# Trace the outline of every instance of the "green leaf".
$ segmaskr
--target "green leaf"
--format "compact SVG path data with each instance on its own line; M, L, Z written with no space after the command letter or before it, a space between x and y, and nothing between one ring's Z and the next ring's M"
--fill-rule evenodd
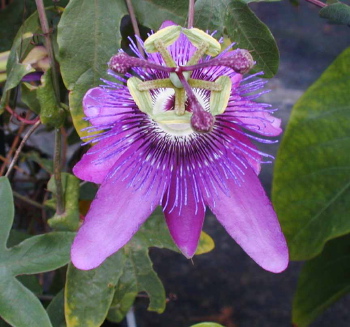
M51 322L52 326L55 327L66 327L65 317L64 310L64 289L62 289L53 299L48 306L46 310Z
M40 302L38 298L18 281L13 278L7 278L1 273L0 284L1 289L0 304L0 314L4 320L13 326L20 327L36 326L45 327L52 327L49 318Z
M340 24L350 25L350 7L343 3L338 3L340 2L332 4L331 4L321 9L319 13L320 17L323 18L328 19L330 22Z
M65 293L65 316L68 327L75 327L84 326L88 327L101 326L106 316L112 301L117 283L122 273L125 258L122 252L118 252L106 260L102 265L95 269L88 271L78 270L72 265L69 266L67 273L67 279Z
M31 237L11 248L6 257L2 259L0 267L10 268L14 275L29 274L34 274L54 270L67 264L70 260L70 246L76 233L66 232L52 232L43 235L39 235Z
M184 0L179 0L175 1L171 0L134 0L133 3L135 13L139 23L152 29L155 31L159 29L160 26L163 21L170 20L180 25L184 26L187 17L188 7L188 1Z
M350 130L350 49L348 47L295 104L277 156L273 185L273 201L289 246L291 260L303 260L311 258L320 253L326 241L350 232L350 222L349 218L350 206L350 144L349 140Z
M350 292L350 236L348 235L335 239L327 243L322 254L307 262L302 269L299 279L296 293L294 298L293 305L292 319L296 326L301 327L306 327L329 306L344 295Z
M13 223L14 211L13 196L11 186L7 177L0 177L0 209L1 207L0 214L0 248L6 248L7 242L11 228Z
M80 223L79 216L79 186L80 180L73 175L66 173L61 173L61 177L64 196L65 212L61 215L56 214L48 220L48 224L54 229L57 230L76 231L78 228ZM48 190L56 194L56 188L54 178L54 176L52 176L48 184Z
M59 59L62 76L67 89L71 91L69 95L69 100L71 113L74 125L78 133L82 136L87 134L80 130L89 125L86 121L83 120L82 99L87 90L93 87L101 84L100 78L107 78L107 63L112 56L117 53L121 43L120 24L122 17L128 14L124 0L99 1L81 0L71 0L67 6L62 16L58 26L58 31Z
M50 327L51 325L48 316L37 297L15 278L19 275L33 274L53 270L68 263L70 259L69 250L75 233L63 232L55 232L33 237L27 238L20 243L8 249L5 244L10 245L25 237L13 234L17 240L8 241L9 232L13 222L14 214L12 191L9 181L6 177L0 177L0 256L0 316L11 325L18 327L37 326Z
M212 31L216 30L219 37L226 35L233 41L236 42L237 47L246 49L250 51L253 57L256 62L256 66L251 70L257 72L262 71L266 74L262 77L268 78L273 77L277 72L279 64L279 52L275 41L268 27L259 20L244 1L238 0L197 0L195 6L195 25L204 30Z

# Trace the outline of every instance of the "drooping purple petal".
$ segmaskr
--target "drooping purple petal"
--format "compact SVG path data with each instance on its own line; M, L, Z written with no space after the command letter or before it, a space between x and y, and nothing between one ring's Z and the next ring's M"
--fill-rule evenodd
M191 177L187 173L183 176L174 173L170 186L164 197L162 204L167 224L172 237L175 243L181 251L187 258L191 258L195 254L203 225L205 214L205 206L202 199L202 196L195 187Z
M145 187L136 189L130 182L130 178L124 179L120 178L116 180L112 177L107 177L101 186L93 202L82 226L79 230L73 244L71 251L71 256L73 264L79 269L86 270L92 269L98 266L108 257L117 251L126 244L150 215L157 205L159 205L162 194L157 188L153 187L149 188L149 184L159 183L153 179L161 178L153 175L143 182ZM120 165L118 161L116 165Z
M226 230L254 261L266 270L276 273L285 270L288 264L288 251L285 239L280 227L277 217L270 202L255 173L248 166L239 184L232 180L228 180L229 190L229 195L222 194L215 198L205 198L206 202L219 221Z

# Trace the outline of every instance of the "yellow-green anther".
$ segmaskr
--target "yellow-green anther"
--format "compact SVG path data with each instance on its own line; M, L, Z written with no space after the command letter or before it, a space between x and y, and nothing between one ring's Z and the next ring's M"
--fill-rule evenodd
M161 113L159 113L153 117L151 118L158 122L162 124L186 124L190 123L190 118L191 120L192 113L186 111L183 115L180 116L176 114L173 110L171 110Z
M218 92L223 90L223 86L220 84L216 82L207 81L195 79L189 79L188 82L192 88L199 88Z
M160 40L164 45L166 47L170 45L176 41L179 37L180 36L182 27L181 26L173 25L174 26L169 26L158 31L147 38L144 43L144 47L147 52L152 53L158 52L157 46L155 45L155 41Z
M152 89L165 88L173 88L174 86L170 79L156 79L158 80L154 80L144 81L137 86L138 90L141 91L147 91Z
M221 52L221 46L219 42L214 38L201 30L196 28L192 28L190 29L183 29L182 32L186 35L189 40L196 48L200 47L203 42L208 44L208 48L205 53L205 54L209 55L213 57L217 55Z
M153 109L152 105L152 101L150 93L147 91L139 91L138 86L143 83L141 80L135 77L130 77L127 82L127 86L133 99L137 105L140 110L141 111L150 115L152 114Z
M213 91L211 92L210 101L210 110L213 115L218 115L223 113L227 107L229 99L231 92L232 84L231 79L227 76L221 76L214 82L217 84L221 86L222 87L222 91L216 92L218 91Z
M186 93L184 89L185 88L176 88L175 91L175 103L174 110L176 115L181 116L185 114L185 109Z
M203 41L203 42L199 44L195 52L189 60L186 65L188 66L197 64L199 61L207 51L209 47L209 45L208 43Z
M155 39L154 44L157 50L161 55L164 61L168 67L175 67L177 66L171 55L167 49L165 44L164 44L162 40L156 40Z

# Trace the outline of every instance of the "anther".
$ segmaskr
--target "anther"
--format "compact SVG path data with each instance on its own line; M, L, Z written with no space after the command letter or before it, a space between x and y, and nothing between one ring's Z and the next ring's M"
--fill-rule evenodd
M225 56L219 58L215 58L195 65L187 66L182 66L181 69L183 71L191 71L202 68L216 66L224 66L228 67L232 69L237 73L242 74L249 72L252 67L253 67L255 63L253 58L248 50L242 49L237 49L231 52L230 52Z
M132 57L123 52L120 52L112 57L108 63L108 67L113 71L119 74L125 74L129 71L128 70L134 67L139 67L153 69L160 71L170 72L174 72L176 68L162 66L140 58L134 57Z

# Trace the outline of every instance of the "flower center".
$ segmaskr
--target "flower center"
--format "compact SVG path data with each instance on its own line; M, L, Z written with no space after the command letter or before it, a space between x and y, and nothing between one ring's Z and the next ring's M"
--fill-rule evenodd
M227 76L221 76L214 81L195 79L190 78L192 71L206 67L219 66L226 66L241 74L246 73L255 64L248 51L239 49L230 52L230 56L224 56L201 62L203 55L216 56L221 50L220 44L211 36L196 28L184 29L179 26L169 26L150 36L144 43L145 50L149 53L159 52L167 66L162 66L144 59L131 57L124 53L120 53L112 57L109 63L109 68L118 73L125 74L130 68L141 67L169 73L169 78L143 81L136 77L128 78L127 85L131 95L140 110L146 113L165 131L173 135L187 135L194 132L205 133L212 131L215 121L215 116L224 112L228 103L232 85L231 79ZM185 66L177 66L167 47L176 41L182 32L194 46L196 50ZM210 101L209 110L205 110L205 102L194 89L202 89L210 92ZM165 108L165 104L171 97L174 103L171 110Z

